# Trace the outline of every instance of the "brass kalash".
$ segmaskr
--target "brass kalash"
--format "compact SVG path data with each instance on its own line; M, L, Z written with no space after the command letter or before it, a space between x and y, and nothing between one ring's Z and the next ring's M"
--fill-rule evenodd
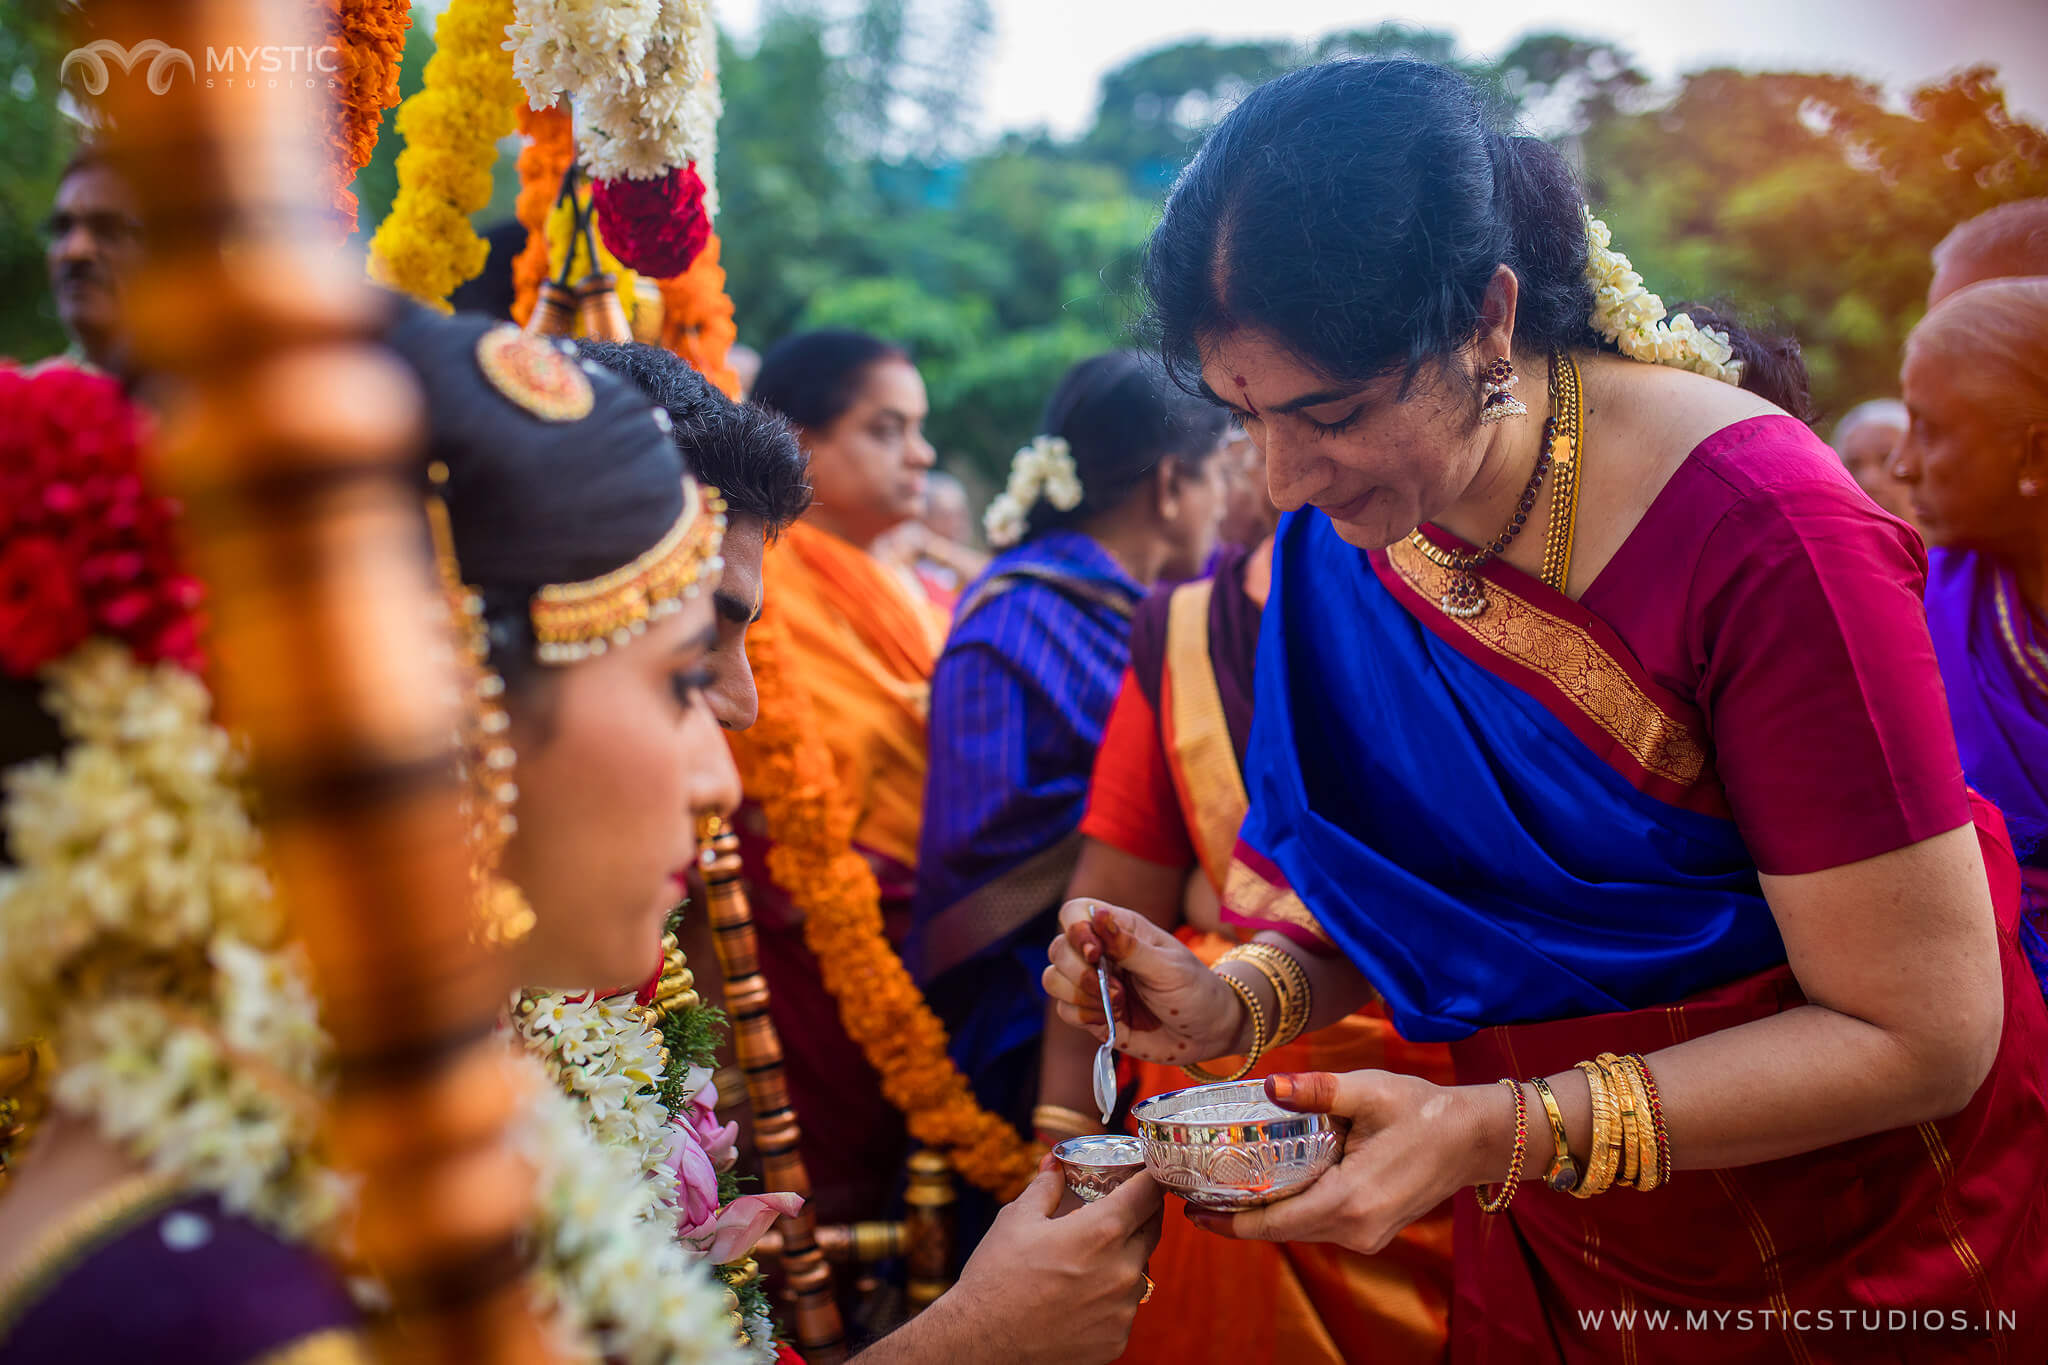
M629 324L616 275L600 268L593 208L588 192L580 189L581 169L573 163L565 174L556 205L573 204L572 227L560 277L541 280L535 305L524 327L535 335L619 342L634 341L658 345L663 328L664 302L655 282L635 276L633 318ZM570 278L580 258L588 267L571 285Z

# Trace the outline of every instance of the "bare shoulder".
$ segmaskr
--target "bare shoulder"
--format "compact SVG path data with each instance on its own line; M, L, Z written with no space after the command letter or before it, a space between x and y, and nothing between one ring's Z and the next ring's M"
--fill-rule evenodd
M1781 408L1753 394L1717 380L1667 367L1603 355L1582 360L1583 438L1575 552L1568 591L1576 595L1600 573L1690 454L1716 433L1751 418L1786 415Z
M1583 365L1587 446L1616 456L1625 451L1628 459L1610 458L1602 463L1663 471L1664 477L1707 439L1727 427L1755 417L1788 415L1781 408L1746 390L1690 372L1602 355Z

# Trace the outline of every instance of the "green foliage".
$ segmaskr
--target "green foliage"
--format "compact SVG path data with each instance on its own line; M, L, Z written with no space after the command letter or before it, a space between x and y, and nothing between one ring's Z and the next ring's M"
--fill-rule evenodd
M0 141L8 150L0 165L0 295L14 302L0 314L0 356L34 360L63 349L66 342L49 289L42 226L51 209L62 168L78 141L58 102L60 63L71 45L60 5L51 0L31 0L0 10Z
M1104 76L1092 126L1072 140L1022 133L971 146L968 115L990 29L990 0L864 0L849 8L814 0L769 0L751 52L720 42L726 106L719 164L725 263L743 337L759 347L801 326L863 326L914 347L935 401L932 433L945 459L999 481L1010 451L1033 434L1043 401L1068 363L1129 340L1142 249L1165 189L1216 118L1258 83L1306 61L1401 54L1456 65L1584 166L1590 196L1652 286L1670 300L1715 298L1800 337L1823 416L1895 387L1899 344L1922 311L1931 248L1955 224L1999 202L2048 193L2048 134L2014 117L1990 68L1968 70L1905 96L1840 75L1704 70L1657 91L1622 49L1594 34L1531 33L1490 64L1461 53L1449 33L1392 23L1332 33L1309 43L1183 40L1137 56ZM0 14L0 245L0 287L19 303L0 318L0 354L40 356L63 346L44 276L40 228L75 136L57 98L67 7L59 0L22 0ZM364 241L395 196L398 140L389 113L374 157L357 179ZM437 4L422 0L403 57L401 93L419 90ZM506 144L480 228L511 214L515 145Z
M1726 298L1748 315L1791 332L1804 346L1819 415L1831 417L1866 398L1895 392L1901 343L1924 309L1932 249L1955 224L2010 199L2048 194L2048 134L2012 117L1992 71L1980 67L1923 88L1900 110L1870 83L1840 76L1705 71L1686 78L1674 100L1655 110L1606 118L1588 127L1582 140L1593 198L1645 278L1667 298Z
M945 459L999 482L1010 451L1034 433L1043 402L1067 364L1129 340L1142 249L1165 189L1216 118L1256 84L1306 61L1397 54L1457 65L1528 126L1557 140L1585 171L1589 195L1649 282L1667 301L1716 300L1801 339L1822 416L1893 388L1900 343L1921 312L1932 246L1956 223L2004 200L2048 193L2048 137L2010 114L1991 70L1967 71L1899 100L1863 81L1837 75L1703 71L1659 92L1620 47L1593 34L1530 33L1492 64L1462 54L1449 33L1391 23L1333 33L1311 43L1180 41L1138 56L1104 76L1094 123L1071 142L1014 133L970 156L937 156L933 139L892 135L878 119L928 120L904 22L908 0L870 0L847 29L802 2L771 10L754 53L725 52L727 106L721 162L727 264L743 336L758 345L808 325L859 326L913 346L933 397L931 432Z

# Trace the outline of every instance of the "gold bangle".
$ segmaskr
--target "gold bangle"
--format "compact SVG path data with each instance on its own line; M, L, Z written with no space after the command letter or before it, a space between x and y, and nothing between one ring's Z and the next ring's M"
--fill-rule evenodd
M1595 1062L1581 1061L1575 1065L1587 1077L1593 1122L1586 1172L1573 1192L1575 1197L1590 1198L1602 1193L1611 1187L1619 1160L1619 1143L1616 1137L1618 1114L1614 1099L1608 1090L1601 1070Z
M1547 1169L1544 1178L1546 1185L1557 1192L1572 1192L1580 1182L1580 1170L1570 1150L1568 1136L1559 1105L1546 1079L1537 1076L1531 1082L1542 1104L1552 1131L1554 1146L1553 1160Z
M1615 1058L1612 1066L1627 1088L1637 1115L1636 1138L1639 1148L1636 1176L1629 1183L1639 1191L1650 1192L1661 1184L1662 1159L1660 1135L1655 1121L1655 1112L1650 1102L1640 1059L1632 1054Z
M1673 1175L1673 1158L1660 1095L1654 1075L1648 1067L1645 1059L1639 1054L1630 1054L1646 1093L1651 1114L1653 1132L1658 1146L1658 1184L1669 1183Z
M1226 952L1217 962L1244 961L1261 970L1274 987L1279 1008L1279 1018L1269 1047L1277 1047L1295 1040L1305 1031L1312 1012L1313 1000L1312 987L1305 969L1293 955L1274 945L1256 942L1239 945Z
M1247 984L1228 973L1217 971L1216 975L1233 991L1244 1004L1252 1022L1252 1042L1241 1066L1229 1076L1218 1075L1199 1065L1182 1066L1183 1073L1197 1083L1215 1083L1239 1080L1250 1073L1265 1050L1267 1037L1265 1013L1255 994Z
M1098 1130L1099 1120L1064 1106L1043 1103L1036 1106L1031 1113L1031 1124L1034 1132L1043 1132L1064 1138L1088 1135Z
M1641 1168L1641 1129L1648 1124L1647 1104L1640 1113L1638 1109L1635 1090L1621 1071L1616 1054L1602 1053L1595 1058L1618 1108L1621 1155L1615 1179L1616 1183L1632 1187L1638 1185Z

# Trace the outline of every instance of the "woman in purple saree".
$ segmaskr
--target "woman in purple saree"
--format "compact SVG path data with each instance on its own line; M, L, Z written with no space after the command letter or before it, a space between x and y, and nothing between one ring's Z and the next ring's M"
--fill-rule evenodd
M1947 297L1909 338L1902 378L1911 425L1894 458L1894 472L1910 486L1916 514L1932 547L1926 597L1930 627L1969 782L2001 807L2020 860L2023 889L2021 937L2036 975L2048 986L2048 278L1985 281Z

